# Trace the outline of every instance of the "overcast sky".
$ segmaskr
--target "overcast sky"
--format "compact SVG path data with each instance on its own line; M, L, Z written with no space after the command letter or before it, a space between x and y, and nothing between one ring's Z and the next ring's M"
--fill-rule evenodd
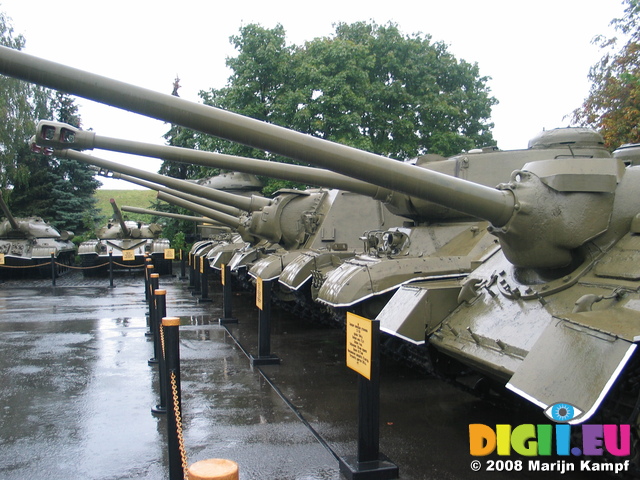
M180 97L199 102L198 91L223 87L230 73L224 60L236 53L228 41L244 25L257 22L268 29L282 23L289 43L299 45L314 38L331 35L337 22L374 21L379 24L395 22L404 34L419 33L431 35L434 41L444 41L454 56L479 65L481 75L491 77L488 86L500 103L493 108L494 137L501 149L526 148L528 140L543 129L568 126L567 116L582 103L589 90L588 70L604 53L590 42L596 34L613 34L608 22L623 15L622 0L539 0L532 2L509 0L406 1L398 0L392 2L328 0L311 3L298 1L124 0L69 2L53 2L49 0L0 0L0 8L12 19L15 31L26 37L25 52L161 92L170 93L175 75L181 77ZM168 124L79 99L83 128L92 128L100 135L110 136L163 144ZM160 162L96 151L95 155L157 171ZM105 182L105 188L131 188L126 182L112 180Z

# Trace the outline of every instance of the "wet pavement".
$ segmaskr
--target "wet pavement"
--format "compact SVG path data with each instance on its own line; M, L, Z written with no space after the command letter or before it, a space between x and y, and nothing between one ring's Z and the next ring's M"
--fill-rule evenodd
M25 280L0 282L0 478L4 480L23 479L168 479L166 419L150 412L158 402L157 370L146 362L153 354L153 344L145 334L147 327L143 280L138 274L118 275L113 289L106 278L86 279L74 272L59 279L54 288L49 280ZM281 359L281 364L252 368L245 354L257 351L257 310L252 292L234 293L233 313L240 321L225 328L217 323L222 313L220 287L213 281L209 291L212 302L200 302L191 294L186 280L168 276L160 278L160 287L167 290L167 315L181 317L180 342L184 439L189 463L209 458L228 458L240 464L240 479L314 480L341 478L337 458L357 453L357 374L345 366L344 331L313 324L273 308L271 351ZM597 472L560 474L527 471L473 472L470 467L468 427L471 423L497 424L548 423L544 418L523 419L522 414L492 406L452 386L382 358L380 450L399 466L401 479L534 478L602 478Z

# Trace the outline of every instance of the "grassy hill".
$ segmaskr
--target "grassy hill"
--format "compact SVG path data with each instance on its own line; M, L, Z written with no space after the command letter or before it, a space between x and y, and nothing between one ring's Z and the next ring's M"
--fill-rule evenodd
M108 190L98 189L95 194L97 201L97 206L102 214L107 218L113 218L113 210L110 203L111 198L115 199L117 205L120 207L124 205L142 208L150 208L151 204L156 198L156 192L151 190ZM126 218L133 220L142 220L149 221L149 216L125 212L124 211Z

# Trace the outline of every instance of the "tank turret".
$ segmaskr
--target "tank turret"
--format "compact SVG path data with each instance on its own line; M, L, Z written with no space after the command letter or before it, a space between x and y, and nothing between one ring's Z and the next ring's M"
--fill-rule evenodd
M423 313L425 342L438 368L444 367L448 378L465 375L472 369L494 386L506 386L559 422L581 423L599 413L597 424L631 424L636 444L639 361L635 352L640 330L640 277L633 266L640 264L640 225L637 197L640 169L615 158L551 158L526 163L495 188L450 176L416 165L406 164L234 114L82 72L4 48L0 50L0 72L97 101L306 162L486 221L503 248L480 266L458 288L440 281L422 287L425 293L416 304ZM571 417L554 418L553 407L570 404L574 409ZM454 298L443 306L438 299Z
M76 247L71 241L74 233L66 231L60 231L39 217L15 217L0 194L0 207L6 219L0 223L0 255L2 259L2 266L0 272L4 277L16 278L34 271L44 276L52 275L50 264L52 254L56 263L56 275L64 272L75 262ZM26 269L21 267L35 267Z

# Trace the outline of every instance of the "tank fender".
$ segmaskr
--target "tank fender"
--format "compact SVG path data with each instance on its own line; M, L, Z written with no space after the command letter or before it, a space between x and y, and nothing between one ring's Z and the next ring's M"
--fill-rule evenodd
M545 410L557 403L569 403L578 409L568 423L577 424L587 421L596 411L630 359L640 339L640 313L622 306L605 311L583 311L554 317L508 382L507 388Z

